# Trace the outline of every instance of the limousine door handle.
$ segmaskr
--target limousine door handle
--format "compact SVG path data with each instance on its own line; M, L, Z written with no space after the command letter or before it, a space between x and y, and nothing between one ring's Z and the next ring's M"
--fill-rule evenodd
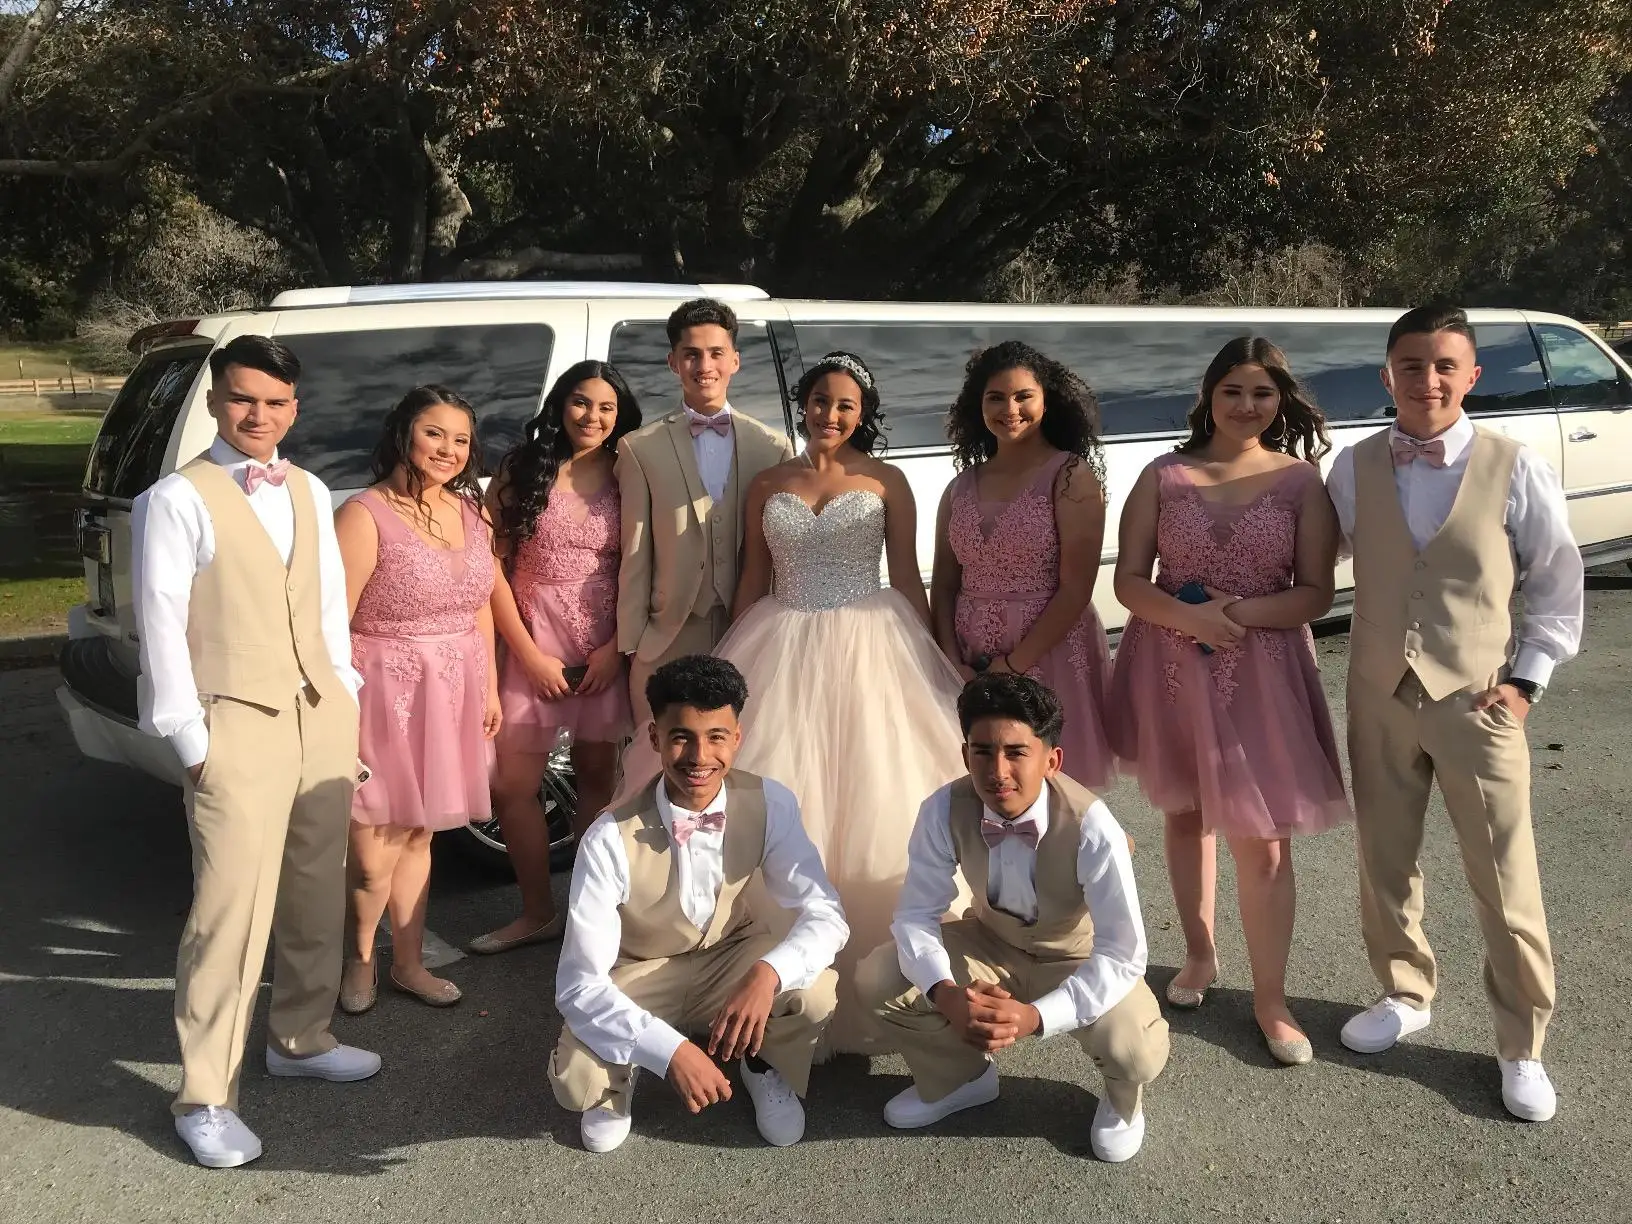
M1569 435L1569 441L1578 442L1592 440L1597 437L1596 433L1584 428L1578 428Z

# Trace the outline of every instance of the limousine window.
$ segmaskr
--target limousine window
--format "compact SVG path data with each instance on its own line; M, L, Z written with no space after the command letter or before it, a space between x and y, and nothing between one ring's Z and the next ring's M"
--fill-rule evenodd
M302 373L298 389L299 413L283 450L337 491L364 487L370 482L370 458L387 411L412 387L429 383L447 386L475 406L486 471L492 472L504 453L522 439L524 426L540 409L553 343L553 331L546 325L529 323L453 326L281 335L302 362Z
M644 421L651 422L680 404L679 380L666 364L670 349L664 321L622 321L613 327L608 348L608 361L624 376L640 403ZM742 411L780 433L786 431L788 419L784 411L784 394L775 350L765 321L740 320L738 342L742 365L730 384L729 399L734 410Z
M1544 346L1558 404L1561 408L1623 405L1632 401L1626 382L1618 368L1588 337L1572 329L1554 324L1541 324L1536 327Z
M800 351L807 356L840 347L860 354L876 372L887 416L889 444L898 448L946 445L945 418L960 386L966 362L973 353L1002 340L1018 339L1065 363L1088 381L1098 397L1106 436L1183 432L1208 360L1230 340L1251 332L1265 335L1284 349L1294 370L1334 422L1388 419L1394 410L1378 373L1384 362L1389 325L1383 322L1231 323L1154 320L1150 322L1016 323L797 323ZM1477 395L1469 399L1470 412L1547 407L1548 390L1528 327L1517 323L1480 328L1481 357L1487 367Z
M208 356L208 342L201 346L161 350L145 357L123 386L106 415L88 461L84 484L85 491L112 498L133 499L158 479L174 424Z

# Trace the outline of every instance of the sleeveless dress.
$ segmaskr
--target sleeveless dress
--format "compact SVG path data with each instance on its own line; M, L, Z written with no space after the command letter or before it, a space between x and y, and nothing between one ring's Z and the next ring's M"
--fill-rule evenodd
M621 552L621 508L617 482L609 480L603 489L586 500L560 482L552 488L532 534L515 551L510 581L520 615L538 649L569 667L585 665L590 652L614 638L618 574ZM539 693L518 661L505 653L501 668L500 690L503 719L499 736L500 750L545 753L552 751L563 728L576 742L616 743L630 733L632 721L625 664L608 688L589 696L550 701Z
M836 496L817 513L792 492L773 493L764 506L763 523L774 566L774 594L755 603L734 625L715 651L742 671L749 689L737 766L786 784L800 801L804 824L842 901L852 934L838 959L839 1004L825 1043L833 1050L873 1054L882 1048L854 994L853 969L859 960L892 937L888 928L906 871L908 842L922 801L965 771L955 707L962 681L904 595L880 583L886 514L884 499L869 490L850 490ZM787 930L791 919L760 909L774 929Z
M983 502L979 497L978 466L962 472L953 482L948 535L963 574L955 611L956 634L964 662L1004 656L1020 644L1058 590L1061 552L1054 512L1054 481L1072 455L1062 452L1043 464L1027 487L1008 504ZM1091 601L1067 636L1046 653L1028 673L1057 693L1063 709L1063 773L1093 790L1104 790L1115 780L1115 760L1105 730L1105 686L1111 669L1107 636Z
M490 597L494 578L490 529L472 503L462 505L464 548L433 547L391 510L377 492L369 490L355 497L374 518L380 536L376 566L361 594L351 621L352 663L363 679L360 701L360 759L372 770L372 777L356 789L351 818L358 823L444 830L487 819L491 812L489 781L491 750L483 732L489 668L488 648L475 618Z
M1132 617L1120 642L1110 690L1114 747L1152 803L1167 814L1199 810L1206 827L1229 836L1271 838L1319 832L1350 818L1334 733L1320 679L1310 629L1249 629L1241 645L1205 654L1185 635ZM1292 464L1249 503L1233 507L1208 500L1190 477L1188 465L1177 455L1156 460L1159 494L1157 586L1171 594L1193 580L1243 598L1273 594L1293 586L1296 533L1304 496L1321 475L1313 464Z

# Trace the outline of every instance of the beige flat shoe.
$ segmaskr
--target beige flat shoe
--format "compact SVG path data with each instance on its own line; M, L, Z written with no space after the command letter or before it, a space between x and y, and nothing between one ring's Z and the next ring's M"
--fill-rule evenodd
M368 986L359 990L348 990L343 987L338 996L337 1002L341 1011L349 1015L360 1015L371 1009L377 1001L377 969L378 963L377 959L370 962L371 974ZM348 963L348 968L362 962L353 961Z
M389 979L393 988L402 993L407 994L432 1007L449 1007L459 1002L462 998L462 992L453 982L437 978L438 986L428 990L422 990L409 986L398 979L393 969L389 975Z
M1280 1063L1287 1066L1296 1066L1305 1065L1312 1062L1314 1057L1311 1043L1307 1037L1285 1040L1270 1039L1266 1033L1265 1038L1270 1054Z
M1207 991L1218 980L1219 970L1215 963L1213 975L1205 986L1199 988L1183 986L1177 983L1177 975L1170 980L1165 990L1165 997L1169 1004L1182 1010L1196 1010L1204 1003Z
M559 912L554 919L525 935L511 939L500 939L491 934L484 934L470 941L466 946L467 951L480 955L494 955L524 946L552 941L561 937L565 924L565 915Z

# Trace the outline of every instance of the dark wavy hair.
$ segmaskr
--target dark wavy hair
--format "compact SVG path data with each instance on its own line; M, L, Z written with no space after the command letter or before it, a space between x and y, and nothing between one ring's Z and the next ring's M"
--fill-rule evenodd
M428 480L426 474L411 462L413 425L426 410L439 405L447 405L463 411L469 417L471 441L466 465L443 486L480 507L483 493L478 480L484 474L476 411L468 401L445 385L428 384L414 387L388 413L371 457L373 483L385 483L399 467L405 472L407 486L427 534L440 538L430 506L423 497Z
M975 722L988 718L1011 719L1027 726L1051 748L1059 744L1064 722L1063 708L1058 697L1051 689L1029 676L1006 673L985 673L976 677L965 686L958 698L957 709L961 728L966 741Z
M1191 433L1175 450L1180 453L1194 454L1204 450L1213 434L1212 398L1219 384L1234 369L1245 364L1257 364L1264 369L1280 393L1280 410L1275 420L1261 436L1261 443L1268 449L1299 456L1314 463L1331 450L1325 418L1308 389L1293 375L1284 351L1265 337L1248 335L1231 340L1219 351L1206 370L1198 399L1186 418Z
M591 358L571 366L553 383L538 414L526 424L523 441L506 454L498 467L503 479L498 496L497 533L515 543L528 539L535 530L538 517L544 511L562 463L571 457L572 446L564 424L564 409L572 392L585 381L598 378L612 386L618 405L614 426L601 448L615 454L618 440L641 425L641 414L638 402L623 376L611 365Z
M1103 487L1106 469L1100 440L1101 422L1098 401L1088 384L1064 365L1023 342L1010 339L975 354L967 363L964 382L948 416L947 432L954 449L954 464L960 471L991 459L997 451L997 441L986 427L981 406L987 385L994 376L1012 369L1026 369L1036 378L1044 393L1044 414L1040 426L1044 439L1055 448L1073 455L1087 463Z
M861 390L860 419L848 442L856 450L864 454L883 453L889 444L882 434L888 428L881 406L881 400L872 371L861 358L852 353L840 350L829 353L804 372L794 388L793 397L796 414L796 431L800 437L808 439L809 435L804 416L805 403L818 380L830 373L844 374L855 380ZM865 379L859 378L847 363L853 363L865 372Z
M673 660L657 668L646 681L645 693L654 720L671 706L689 706L700 711L713 711L729 706L740 716L748 698L747 682L736 666L725 659L709 655L688 655Z

